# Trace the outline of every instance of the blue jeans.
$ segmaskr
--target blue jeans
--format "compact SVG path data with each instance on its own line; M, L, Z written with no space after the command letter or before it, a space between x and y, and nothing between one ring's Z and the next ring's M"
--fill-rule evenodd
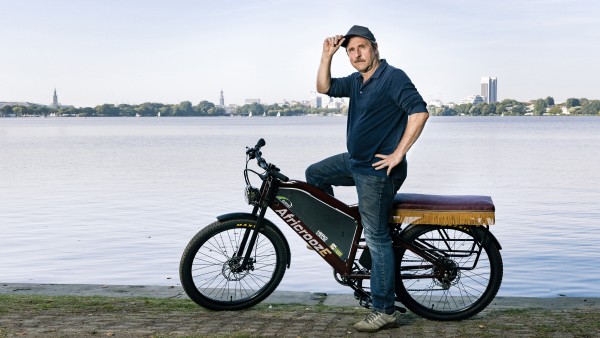
M374 311L390 314L395 312L395 263L389 224L389 218L394 197L405 178L394 179L372 175L368 175L352 171L348 152L327 158L308 167L305 172L307 183L316 186L333 196L333 186L356 186L358 197L358 202L366 243L370 250L372 261L370 285L371 289L372 305Z

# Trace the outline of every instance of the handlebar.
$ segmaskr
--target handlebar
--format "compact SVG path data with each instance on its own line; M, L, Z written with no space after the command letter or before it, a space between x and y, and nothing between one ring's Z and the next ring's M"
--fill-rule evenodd
M265 139L260 138L257 143L253 148L247 148L246 153L249 159L256 159L259 166L266 171L267 175L272 176L282 181L286 182L290 179L288 177L280 173L280 169L273 164L269 164L262 156L261 148L266 145Z

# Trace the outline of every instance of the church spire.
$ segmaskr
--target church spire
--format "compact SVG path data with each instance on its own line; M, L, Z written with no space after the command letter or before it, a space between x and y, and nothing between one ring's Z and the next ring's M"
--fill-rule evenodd
M55 109L58 109L59 107L58 99L57 96L56 89L55 87L54 91L52 107Z

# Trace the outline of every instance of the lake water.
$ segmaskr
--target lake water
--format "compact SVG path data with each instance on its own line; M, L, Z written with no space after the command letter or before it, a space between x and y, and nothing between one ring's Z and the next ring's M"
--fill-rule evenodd
M179 285L178 272L179 259L186 244L199 229L215 220L216 215L236 211L251 211L243 200L245 147L254 145L261 136L267 141L262 154L269 161L277 164L288 177L304 180L305 166L345 149L345 117L229 117L225 118L0 118L0 282L23 283L63 283ZM559 295L600 297L600 207L600 117L431 117L421 137L409 155L409 176L401 191L438 194L483 194L492 196L496 206L496 224L491 229L502 245L505 270L500 296L554 297ZM350 293L349 289L335 283L330 267L313 252L273 213L266 216L282 227L292 249L292 263L278 290ZM356 201L354 188L337 189L336 195L348 204Z

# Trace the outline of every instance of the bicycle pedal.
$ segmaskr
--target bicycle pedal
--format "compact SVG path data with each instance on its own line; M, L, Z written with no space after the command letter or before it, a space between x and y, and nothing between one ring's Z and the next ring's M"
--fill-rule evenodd
M395 306L395 308L398 312L402 313L406 313L407 312L406 308L398 306Z

